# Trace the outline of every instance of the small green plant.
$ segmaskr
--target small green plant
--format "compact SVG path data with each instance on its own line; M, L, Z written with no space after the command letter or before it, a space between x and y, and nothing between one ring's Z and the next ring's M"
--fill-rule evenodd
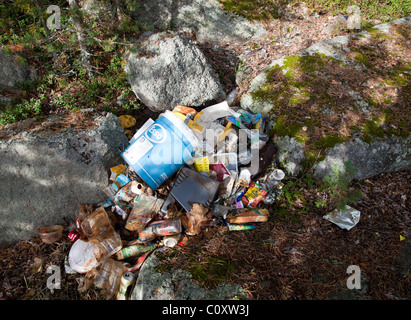
M321 199L317 199L315 202L316 207L319 208L324 208L328 205L327 204L326 198L319 198Z
M409 2L401 0L394 0L390 1L380 0L376 1L366 0L304 0L304 2L308 8L314 11L325 13L329 12L334 15L343 14L347 14L347 9L349 6L356 5L361 9L361 23L362 27L368 27L372 25L373 20L377 19L384 23L390 21L409 15L410 10L409 6ZM301 2L299 1L293 0L290 5Z
M328 190L330 197L329 199L331 207L335 209L342 210L348 205L352 204L362 198L363 194L358 190L352 188L350 184L357 170L350 162L345 162L344 166L345 166L344 170L340 170L339 165L334 165L332 174L324 178L324 187ZM323 205L323 202L319 201L317 205Z

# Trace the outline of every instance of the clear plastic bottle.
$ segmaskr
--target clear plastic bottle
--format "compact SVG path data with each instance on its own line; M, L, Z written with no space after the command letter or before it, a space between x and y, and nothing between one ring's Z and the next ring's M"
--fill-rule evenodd
M139 234L139 240L143 242L150 241L159 236L165 236L178 234L182 232L182 224L180 218L172 218L174 219L161 220L152 222L147 225Z
M101 263L96 269L95 272L94 270L95 276L94 285L100 289L104 289L105 286L109 279L111 271L112 265L108 259L103 259Z
M84 233L90 241L97 243L101 248L106 256L110 256L112 255L122 248L122 244L120 236L116 232L108 215L102 206L98 208L92 213L88 215L81 223L81 228Z
M233 105L233 103L234 103L237 96L239 92L239 88L237 87L228 94L226 100L229 106Z
M100 264L94 271L95 274L94 285L99 288L104 290L106 294L106 299L112 299L114 295L118 292L122 275L126 272L126 267L120 262L107 257L102 259Z
M113 298L118 292L120 287L121 279L123 275L126 271L126 267L121 263L117 261L112 260L112 267L109 280L106 287L106 299L108 300Z

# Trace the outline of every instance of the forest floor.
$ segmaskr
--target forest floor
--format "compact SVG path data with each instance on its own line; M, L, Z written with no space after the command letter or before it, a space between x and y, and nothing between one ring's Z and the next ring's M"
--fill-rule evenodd
M174 248L171 262L175 267L187 268L189 256L205 262L209 256L224 261L230 261L233 267L224 276L226 281L240 284L246 291L249 298L259 300L296 300L315 299L360 300L364 299L379 300L409 300L410 273L411 181L410 171L384 174L362 181L352 181L352 187L361 191L364 196L352 206L361 212L360 222L349 232L322 218L327 212L320 208L304 213L291 212L287 215L272 214L267 222L259 224L254 230L242 231L229 231L223 226L210 227L199 235L189 238L187 246ZM312 14L296 7L283 17L267 24L268 34L258 41L238 44L233 43L217 46L204 43L198 44L218 72L226 93L239 86L240 94L246 91L251 80L272 60L297 53L314 43L351 32L343 28L331 28L332 14ZM0 300L93 300L102 299L99 289L91 289L84 293L78 293L79 275L65 273L64 262L72 244L65 230L61 241L53 244L45 244L37 237L22 241L13 246L0 250ZM62 269L61 289L51 290L47 288L47 266L56 265ZM347 289L347 280L350 275L346 270L353 264L361 269L361 289ZM139 120L137 126L153 115L143 107L130 112ZM318 188L303 188L299 190L306 200L315 201L318 196ZM235 81L235 67L240 65L249 72L240 84ZM212 286L216 283L210 278L197 280L205 285ZM300 178L288 178L297 185ZM274 207L282 205L277 202Z

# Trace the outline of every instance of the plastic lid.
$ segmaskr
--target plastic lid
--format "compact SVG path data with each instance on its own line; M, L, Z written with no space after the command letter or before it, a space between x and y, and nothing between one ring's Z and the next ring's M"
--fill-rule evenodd
M98 258L101 252L97 244L92 243L81 240L77 240L71 248L69 253L68 260L70 267L75 271L79 273L86 273L98 264Z
M168 247L174 247L177 243L178 242L176 238L174 237L168 237L164 239L164 245Z
M196 136L192 130L175 114L171 111L170 110L166 110L162 116L166 118L176 126L182 133L189 142L190 142L194 149L199 147L199 142Z
M277 180L281 180L285 177L285 173L280 169L276 169L272 172L272 176Z

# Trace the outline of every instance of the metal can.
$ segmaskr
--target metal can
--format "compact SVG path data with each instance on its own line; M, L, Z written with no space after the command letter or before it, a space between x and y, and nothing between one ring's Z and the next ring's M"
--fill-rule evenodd
M72 241L74 242L80 238L80 235L75 231L70 231L68 235L68 238Z
M127 290L129 286L133 283L135 279L133 273L129 272L125 272L122 276L121 278L119 290L117 294L117 300L126 300L127 298Z

